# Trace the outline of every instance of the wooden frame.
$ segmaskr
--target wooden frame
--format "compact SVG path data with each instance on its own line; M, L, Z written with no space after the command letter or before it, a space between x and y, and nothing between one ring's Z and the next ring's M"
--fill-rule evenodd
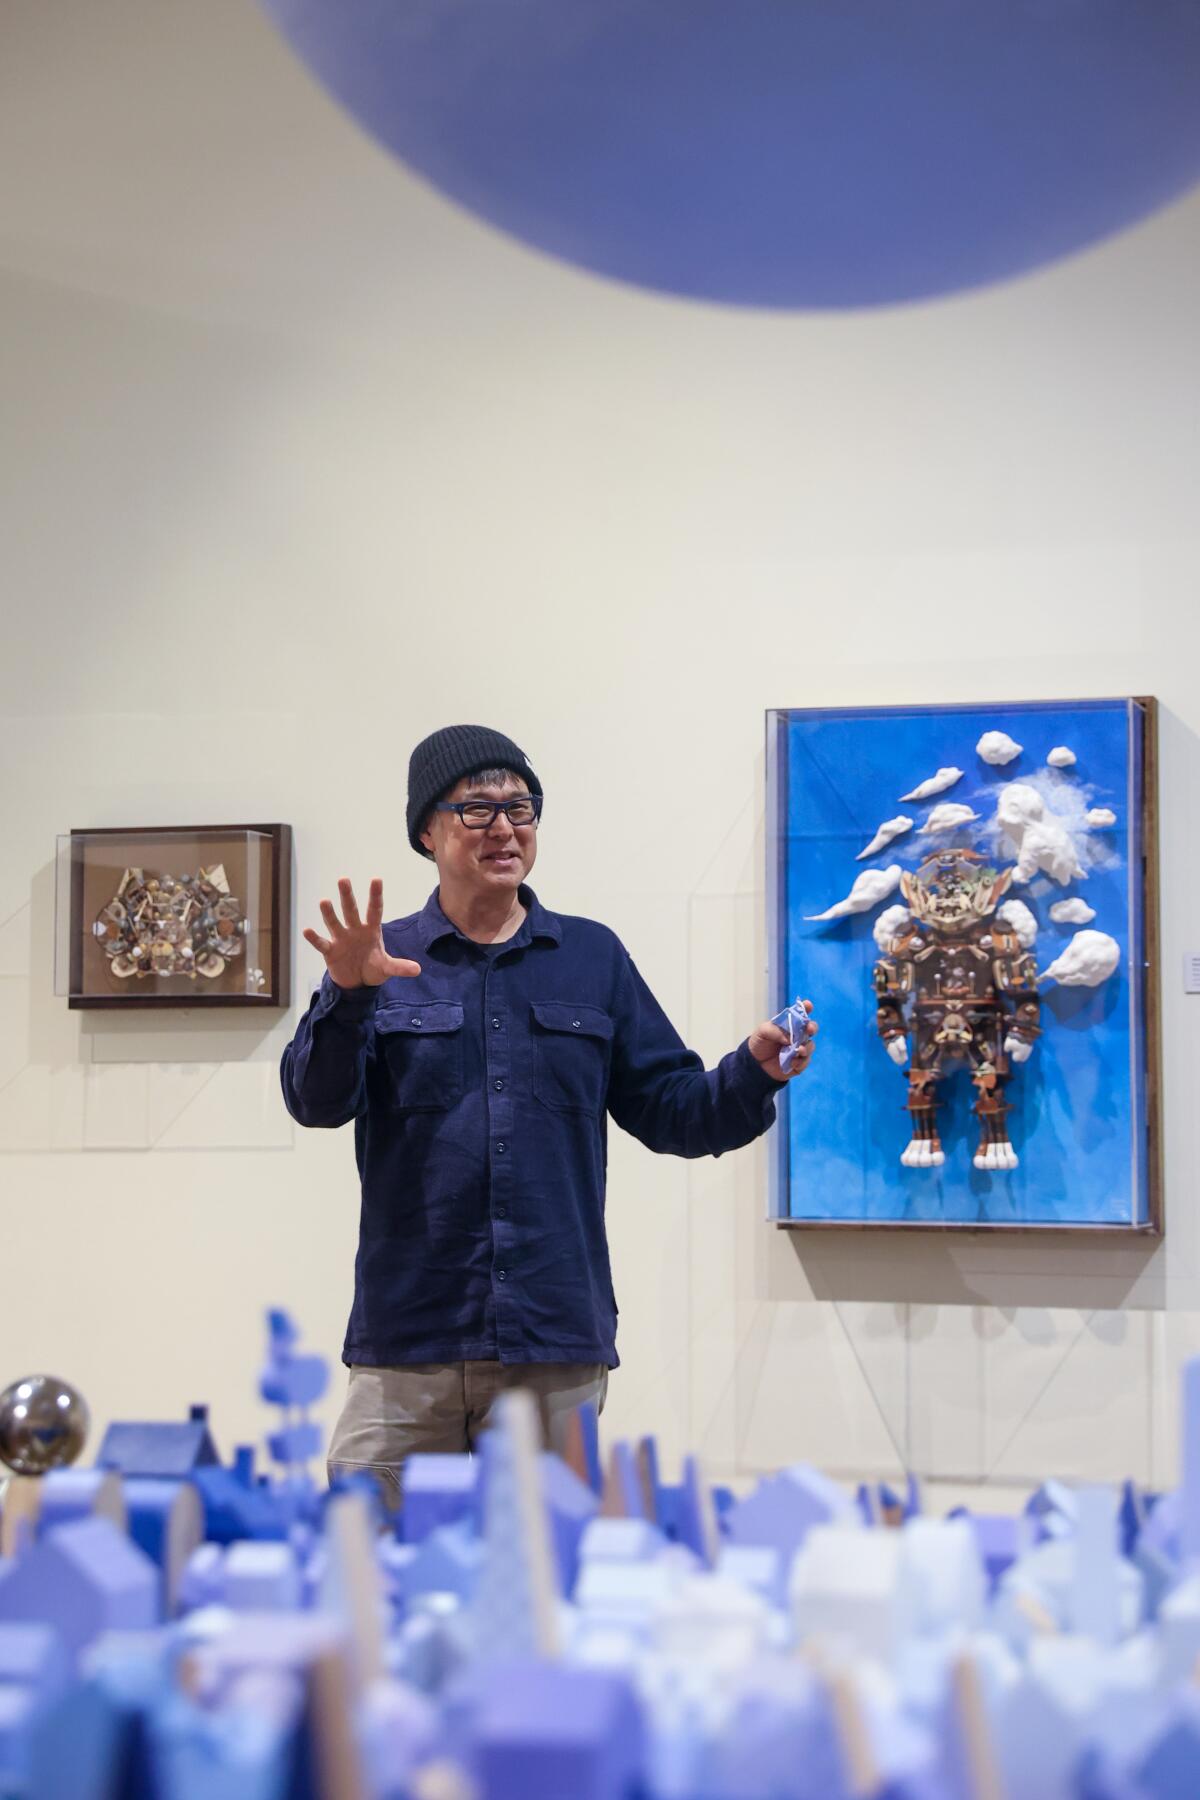
M291 1004L292 880L292 826L276 822L226 825L76 828L60 844L59 908L67 908L65 945L62 918L59 922L59 943L63 964L58 991L65 992L70 1010L174 1010L246 1008L275 1011ZM269 890L265 919L254 923L270 944L263 968L265 980L262 992L234 991L207 992L189 980L175 992L139 993L137 987L88 991L85 964L87 933L85 914L85 862L87 847L94 840L123 839L142 852L145 865L151 867L155 848L188 836L217 842L241 837L267 839L266 865Z
M1145 1219L1127 1224L1049 1223L1030 1221L802 1218L775 1214L770 1221L786 1231L811 1232L978 1234L1040 1236L1155 1242L1165 1234L1165 1196L1163 1171L1161 949L1158 784L1159 758L1158 706L1154 696L1127 697L1141 711L1140 766L1137 770L1140 806L1142 968L1139 1002L1143 1023L1144 1065L1143 1109ZM777 890L773 870L768 873L768 933L772 960L776 958L779 926ZM1025 703L1029 706L1087 706L1088 700ZM767 1007L773 1010L779 1002L778 980L773 975ZM962 710L987 710L994 702L963 703ZM786 1153L782 1146L776 1146L776 1170ZM773 1172L773 1189L779 1179Z

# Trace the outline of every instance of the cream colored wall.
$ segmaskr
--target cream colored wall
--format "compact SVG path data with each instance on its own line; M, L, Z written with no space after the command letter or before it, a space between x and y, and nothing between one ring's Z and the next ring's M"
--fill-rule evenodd
M714 1060L757 1019L763 1002L762 713L767 706L1154 692L1163 700L1167 1241L1159 1250L948 1239L809 1241L767 1227L762 1149L701 1166L659 1159L616 1137L609 1202L626 1365L611 1389L611 1428L658 1431L669 1458L691 1443L726 1475L806 1456L850 1475L915 1467L948 1480L1019 1482L1050 1471L1172 1478L1171 1374L1200 1336L1196 1086L1200 1003L1181 994L1180 953L1199 938L1194 794L1200 780L1196 480L1200 199L1040 277L940 304L842 317L740 315L602 284L501 239L392 167L311 85L250 6L230 0L63 0L51 8L7 0L0 18L0 496L4 573L0 1092L5 1277L0 1294L0 1376L48 1366L81 1384L101 1421L211 1402L222 1447L265 1426L252 1386L266 1303L291 1306L310 1340L335 1355L349 1299L357 1197L349 1136L293 1131L277 1097L274 1063L291 1024L79 1015L51 996L51 862L55 834L72 826L281 816L295 824L300 922L339 874L383 874L396 913L421 903L428 878L402 837L405 756L418 735L453 718L494 720L525 743L550 792L537 883L548 903L612 923L691 1042ZM300 945L299 992L319 971Z

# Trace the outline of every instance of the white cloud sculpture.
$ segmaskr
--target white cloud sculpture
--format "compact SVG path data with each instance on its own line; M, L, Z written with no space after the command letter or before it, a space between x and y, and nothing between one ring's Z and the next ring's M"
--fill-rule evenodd
M819 922L868 911L890 895L898 887L902 871L900 865L894 864L883 870L865 870L855 879L849 895L820 914L807 916L808 922Z
M1048 765L1055 768L1066 768L1074 766L1077 762L1077 755L1068 746L1055 746L1049 753L1046 759Z
M1116 824L1117 816L1110 808L1101 808L1090 809L1086 815L1086 822L1089 827L1096 828L1105 828Z
M1029 949L1036 941L1039 931L1038 921L1031 909L1022 901L1016 898L1007 900L997 908L996 917L1010 924L1016 934L1019 943L1023 949Z
M855 860L864 860L875 854L895 839L912 829L914 821L905 815L899 815L881 824L872 840L857 856Z
M1120 962L1120 948L1116 941L1106 933L1085 929L1075 933L1061 954L1043 973L1041 980L1054 979L1062 986L1077 986L1098 987L1114 973Z
M983 733L976 745L976 753L987 763L994 766L1004 766L1021 754L1023 747L1002 731L994 730Z
M907 906L897 904L887 908L877 917L872 928L874 940L881 954L887 955L891 952L894 940L912 917L910 910Z
M925 832L939 833L952 831L969 822L978 819L980 815L967 805L957 803L943 802L931 811L922 828Z
M961 779L964 771L956 767L942 767L931 777L922 782L910 792L899 797L901 801L920 801L931 797L948 789Z
M1096 917L1095 909L1090 906L1081 897L1072 898L1054 903L1049 910L1050 919L1056 923L1087 924Z
M1013 783L1002 789L997 802L996 820L1016 846L1019 855L1013 878L1020 883L1029 882L1039 869L1063 886L1073 879L1087 878L1079 862L1074 843L1065 825L1058 815L1048 810L1044 798L1035 788L1023 783Z

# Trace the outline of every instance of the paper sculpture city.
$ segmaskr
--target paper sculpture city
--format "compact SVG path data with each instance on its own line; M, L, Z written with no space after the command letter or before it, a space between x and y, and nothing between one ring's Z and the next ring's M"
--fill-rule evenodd
M576 1414L564 1460L539 1450L532 1401L507 1394L477 1457L426 1454L409 1460L400 1514L386 1519L369 1487L324 1492L307 1471L320 1437L307 1414L328 1380L322 1359L301 1353L288 1315L274 1312L259 1393L282 1412L268 1443L272 1472L257 1473L251 1447L222 1464L203 1407L181 1422L112 1424L92 1465L12 1477L4 1497L0 1575L0 1794L52 1800L1196 1800L1200 1778L1200 1358L1184 1369L1182 1481L1173 1492L1046 1482L1018 1516L924 1513L917 1484L847 1490L806 1465L783 1469L739 1496L709 1485L692 1457L675 1483L664 1481L652 1439L601 1448L594 1414ZM31 1432L30 1399L72 1390L31 1381L2 1396L4 1455Z

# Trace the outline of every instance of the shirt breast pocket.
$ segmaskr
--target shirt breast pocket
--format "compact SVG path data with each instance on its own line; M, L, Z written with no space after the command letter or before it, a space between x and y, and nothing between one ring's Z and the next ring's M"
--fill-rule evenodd
M388 1008L375 1013L376 1050L386 1075L390 1104L398 1112L444 1111L460 1100L463 1090L463 1005L449 1002L413 1002L409 1008Z
M531 1002L533 1025L533 1090L538 1101L552 1110L602 1112L607 1092L614 1022L605 1010L592 1004L557 1002Z

